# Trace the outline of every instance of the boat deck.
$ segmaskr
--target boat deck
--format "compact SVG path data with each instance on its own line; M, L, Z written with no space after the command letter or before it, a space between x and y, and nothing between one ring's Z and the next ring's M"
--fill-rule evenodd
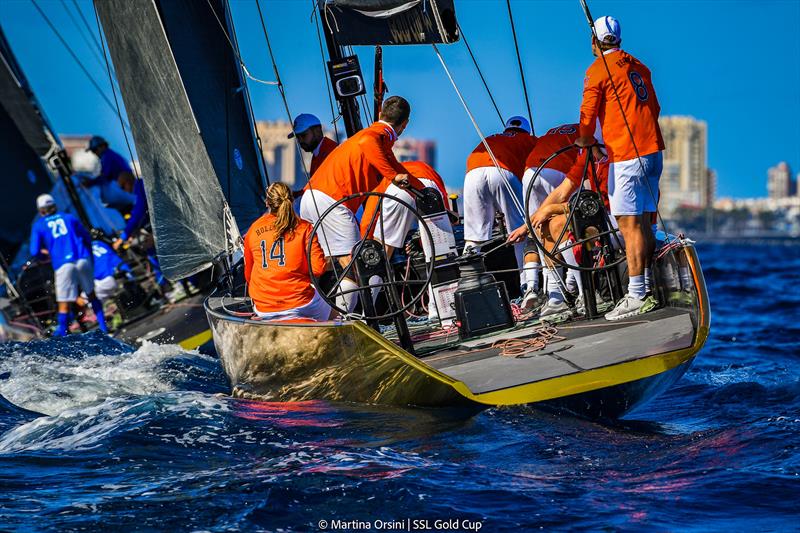
M463 382L475 394L483 393L519 385L521 376L529 383L591 370L690 347L694 341L695 329L691 314L688 310L672 307L666 307L634 318L610 323L602 317L592 320L577 320L554 325L540 323L535 319L519 322L516 327L463 341L459 340L457 331L437 328L427 325L411 326L418 357L428 365L453 378ZM393 329L383 334L388 338L396 338Z

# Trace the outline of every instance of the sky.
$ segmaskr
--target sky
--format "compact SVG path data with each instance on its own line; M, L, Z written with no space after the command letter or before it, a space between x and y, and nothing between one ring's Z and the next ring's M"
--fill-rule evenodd
M689 115L708 123L708 165L718 173L718 197L765 197L767 168L785 160L797 174L800 167L800 0L637 0L619 1L589 0L593 16L612 15L621 22L624 49L643 61L652 72L663 115ZM592 60L587 25L578 0L511 0L536 133L542 133L555 125L577 121L584 73ZM62 134L101 134L120 149L125 144L117 118L29 0L0 0L0 23L32 87L56 131ZM401 94L412 103L412 119L404 135L438 141L438 169L450 187L461 186L467 156L480 140L430 46L384 47L384 73L390 94ZM267 27L292 114L311 112L330 123L331 113L310 0L261 0ZM504 0L456 0L457 17L504 117L527 113ZM439 47L483 133L489 135L502 127L462 42ZM264 80L275 80L254 0L230 0L243 60L252 76ZM111 91L104 65L94 55L70 1L37 0L110 99ZM249 82L256 119L287 119L276 86ZM356 47L368 86L372 84L373 49ZM76 0L93 29L97 31L92 4L87 0Z

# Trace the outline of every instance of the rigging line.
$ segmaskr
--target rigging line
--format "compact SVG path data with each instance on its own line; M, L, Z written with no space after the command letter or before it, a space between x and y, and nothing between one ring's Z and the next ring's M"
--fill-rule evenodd
M98 52L102 53L102 48L100 43L97 37L91 29L87 19L84 15L82 10L76 0L72 0L72 3L75 9L78 13L88 33L91 37L95 47Z
M331 113L331 118L337 143L341 142L340 141L337 123L337 116L335 112L334 107L331 84L325 68L326 64L322 42L319 17L316 8L315 0L311 0L312 4L312 18L314 19L317 33L322 65L323 76L325 80L330 107Z
M452 75L435 43L431 44L450 81L465 110L489 155L498 171L502 169L499 164L485 137L479 127L476 120L470 110ZM508 190L515 206L522 217L527 216L516 195L507 180L502 180Z
M254 112L252 102L246 80L240 79L242 84L243 98L243 103L247 109L251 124L252 131L255 137L256 145L258 152L257 156L261 163L260 167L263 172L261 183L262 189L264 196L261 198L266 199L266 189L270 183L269 174L263 152L263 143L257 126ZM239 52L238 44L229 1L225 0L226 17L226 21L229 22L235 44L236 52ZM242 72L246 71L245 65L240 63L242 68Z
M105 102L113 111L115 107L85 66L50 19L39 5L37 0L31 0L31 2L43 18L47 24L89 80L92 85L98 92ZM130 127L119 114L120 119L123 123L123 127L131 128Z
M508 12L515 48L521 79L528 115L531 127L531 135L535 134L534 123L532 115L528 92L519 48L515 26L510 3L510 0L506 0Z
M105 43L102 39L102 31L99 19L99 14L95 9L95 16L98 32L101 37L101 45L109 81L116 106L116 112L119 119L122 131L131 160L132 164L131 166L135 177L138 179L142 178L139 175L135 165L133 152L125 127L125 125L113 81L113 77L111 72L110 63L106 54Z
M83 27L78 22L74 15L67 5L66 0L61 0L61 4L67 14L83 40L92 54L101 66L103 62L94 43L89 40Z
M506 124L496 102L485 78L480 68L469 44L463 30L458 23L458 30L460 33L464 43L476 69L498 116L502 125Z
M286 96L285 89L282 83L277 65L268 34L263 14L259 0L255 0L263 32L277 82L277 86L291 127L293 120ZM311 176L304 160L301 147L296 134L293 137L298 156L305 176L309 191L313 191L311 184ZM317 218L318 221L321 217L319 208L317 204L316 195L312 192L311 196ZM320 228L324 242L328 252L330 253L331 249L324 229L320 223Z
M643 176L647 175L629 123L623 107L621 101L616 85L613 80L610 69L606 60L604 51L600 48L600 58L601 58L610 82L625 125L632 144ZM661 223L667 236L667 242L669 242L669 233L666 223L663 218L658 207L658 199L652 189L648 180L644 180L656 208L656 212L657 218ZM597 31L586 0L580 0L589 24L593 37L598 43L600 42L597 36Z

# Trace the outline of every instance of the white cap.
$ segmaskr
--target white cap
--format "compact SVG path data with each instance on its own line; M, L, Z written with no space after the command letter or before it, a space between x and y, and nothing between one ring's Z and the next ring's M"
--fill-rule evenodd
M42 209L51 207L55 205L55 201L53 197L49 194L42 194L37 197L36 201L37 209Z
M301 134L312 127L321 125L320 119L312 114L303 113L296 116L293 125L293 132L288 135L287 138L293 138L297 134Z
M597 19L594 24L596 32L597 38L600 42L607 44L619 44L621 41L621 28L619 22L614 17L608 16L604 16Z
M525 117L521 116L512 116L506 121L505 126L506 129L511 128L516 128L525 130L529 135L531 132L531 127L529 121Z

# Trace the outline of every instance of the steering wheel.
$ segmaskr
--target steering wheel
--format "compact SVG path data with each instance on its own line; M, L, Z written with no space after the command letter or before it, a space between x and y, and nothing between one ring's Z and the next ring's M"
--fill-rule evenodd
M350 313L337 304L336 297L355 292L360 292L363 298L372 298L371 289L379 288L386 291L390 304L388 313L366 315L367 310L372 309L372 305L362 305L365 318L378 321L389 319L403 314L417 304L424 294L432 279L434 260L426 262L425 277L417 280L396 280L393 270L385 255L383 242L385 242L383 204L384 200L390 200L407 209L418 223L420 230L427 238L427 243L433 243L432 235L423 217L416 208L403 200L387 194L378 192L369 192L350 195L339 200L325 210L313 226L307 249L308 266L312 284L322 298L333 308L344 316ZM311 253L313 240L316 236L323 250L329 250L325 237L325 231L321 224L337 207L351 200L359 198L365 201L371 197L378 197L377 208L371 217L367 233L354 245L348 262L341 272L335 266L336 280L332 287L326 291L320 284L320 278L314 275L311 265ZM383 279L381 283L361 285L355 289L342 289L341 284L345 278L360 277L359 265L373 275L380 275ZM401 305L396 292L410 285L419 286L419 291L406 305ZM375 229L379 226L380 240L369 237Z
M621 232L611 224L610 216L598 194L584 188L584 182L589 175L589 169L591 165L592 180L595 185L595 190L599 190L599 183L596 169L594 164L594 156L591 148L596 147L604 148L603 144L598 143L587 148L587 155L578 190L571 197L569 201L569 211L566 222L550 250L545 246L537 232L533 227L529 215L530 199L533 188L542 170L551 161L560 155L569 151L582 149L575 144L571 144L556 151L542 162L537 168L525 192L524 207L526 215L525 220L529 235L542 253L553 262L563 267L581 271L592 272L604 271L615 267L625 260L623 240L619 237ZM609 261L613 250L605 250L604 254L606 261L604 265L588 267L570 264L560 257L560 253L551 250L562 251L571 249L607 236L615 236L621 254L616 259ZM607 223L609 229L595 233L570 243L562 248L561 245L567 235L568 229L577 227L576 221L578 213L588 217L600 215Z

